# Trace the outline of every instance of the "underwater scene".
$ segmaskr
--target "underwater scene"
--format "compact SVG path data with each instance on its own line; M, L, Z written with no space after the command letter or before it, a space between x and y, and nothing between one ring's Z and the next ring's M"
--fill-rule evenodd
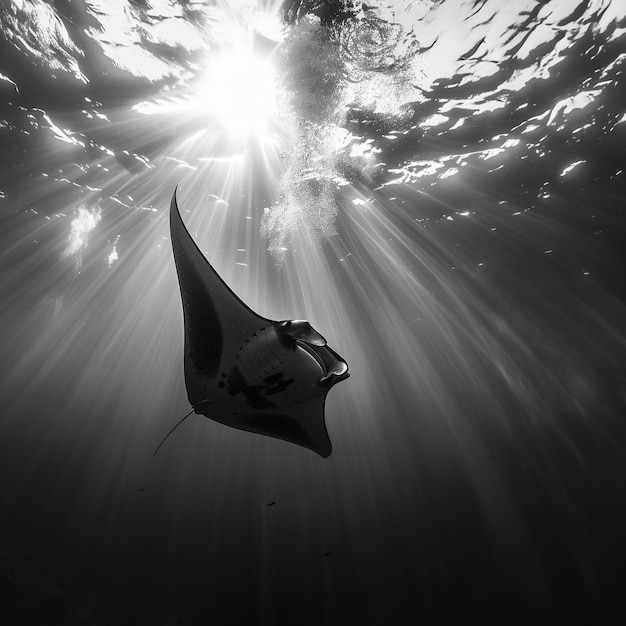
M0 0L0 623L9 626L226 625L295 626L626 623L626 3L613 0L77 0Z

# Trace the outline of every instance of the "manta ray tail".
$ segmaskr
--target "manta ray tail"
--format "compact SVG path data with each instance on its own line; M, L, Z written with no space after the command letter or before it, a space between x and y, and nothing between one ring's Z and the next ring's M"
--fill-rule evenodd
M166 435L157 447L153 455L155 457L160 448L174 431L194 412L193 408L189 413L184 416Z

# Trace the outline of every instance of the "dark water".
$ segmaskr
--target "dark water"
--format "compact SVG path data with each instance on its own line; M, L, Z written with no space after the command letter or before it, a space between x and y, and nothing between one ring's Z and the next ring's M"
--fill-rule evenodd
M8 624L337 624L558 623L621 624L626 618L626 453L626 221L624 197L626 7L615 1L443 1L352 3L65 2L3 0L0 6L0 246L2 401L0 428L0 622ZM203 418L187 421L153 458L154 448L173 424L189 410L183 379L182 317L166 213L176 184L184 219L206 255L236 292L253 308L270 319L308 319L350 364L352 377L330 392L325 413L334 453L325 460L287 443L227 428Z

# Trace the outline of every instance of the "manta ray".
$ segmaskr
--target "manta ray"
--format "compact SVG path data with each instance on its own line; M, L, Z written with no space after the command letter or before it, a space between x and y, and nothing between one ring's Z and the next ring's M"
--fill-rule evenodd
M284 440L312 450L325 458L331 454L332 446L326 427L324 410L326 397L332 387L349 376L348 365L306 320L276 321L264 318L253 311L229 288L201 252L183 223L178 207L175 190L170 204L170 227L173 252L181 294L184 323L184 377L189 401L193 408L167 435L154 454L178 425L194 412L231 427Z

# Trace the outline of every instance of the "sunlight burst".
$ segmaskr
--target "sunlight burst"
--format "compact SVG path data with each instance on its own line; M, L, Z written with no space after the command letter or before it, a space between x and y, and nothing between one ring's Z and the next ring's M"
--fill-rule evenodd
M270 60L259 55L253 49L242 46L238 48L224 50L212 60L198 98L198 108L215 119L229 135L236 137L245 137L252 135L263 137L271 130L271 123L277 104L276 74Z

